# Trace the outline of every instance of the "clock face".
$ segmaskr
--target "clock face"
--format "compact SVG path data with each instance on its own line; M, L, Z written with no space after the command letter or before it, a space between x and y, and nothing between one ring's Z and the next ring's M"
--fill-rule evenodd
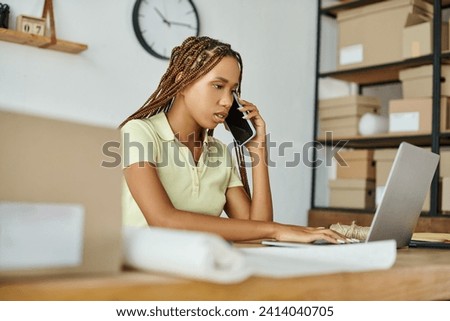
M150 53L154 56L161 59L169 59L173 48L181 44L188 36L199 36L199 23L198 14L194 5L191 0L136 0L133 11L133 27L140 44Z

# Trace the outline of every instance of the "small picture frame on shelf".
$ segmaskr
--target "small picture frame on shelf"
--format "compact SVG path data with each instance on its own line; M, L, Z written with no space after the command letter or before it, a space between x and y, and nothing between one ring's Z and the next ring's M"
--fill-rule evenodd
M18 15L16 25L16 29L21 32L43 36L45 35L46 23L46 19L22 15Z

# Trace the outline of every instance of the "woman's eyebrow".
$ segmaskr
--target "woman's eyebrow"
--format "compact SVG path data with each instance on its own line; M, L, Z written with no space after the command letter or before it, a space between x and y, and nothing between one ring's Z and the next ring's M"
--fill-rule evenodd
M215 77L214 80L219 80L226 83L229 83L229 80L223 77L217 76L219 77ZM234 86L237 86L238 84L239 83L235 83Z

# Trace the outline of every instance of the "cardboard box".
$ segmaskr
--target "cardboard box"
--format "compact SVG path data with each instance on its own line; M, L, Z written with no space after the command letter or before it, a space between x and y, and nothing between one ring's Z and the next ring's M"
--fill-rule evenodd
M375 209L375 191L374 182L361 179L338 179L329 181L330 195L330 207L352 208L363 209Z
M402 99L389 101L389 132L411 132L431 133L432 125L432 98L422 98L420 99ZM449 126L449 117L450 113L449 109L450 103L449 98L445 97L442 97L441 102L441 122L440 124L441 130L446 130Z
M343 116L354 115L357 111L359 107L366 107L379 109L380 105L380 101L377 97L371 96L353 95L345 96L334 98L327 99L323 99L319 100L319 106L318 104L320 110L325 110L328 108L333 108L333 110L337 110L341 108L349 107L349 106L354 108L348 114L344 114Z
M432 18L433 6L430 4L420 0L394 0L390 1L384 1L361 7L339 12L337 15L339 37L338 44L338 69L345 69L383 64L403 60L403 30L409 14L415 14Z
M374 159L376 171L376 176L375 181L377 187L386 185L387 179L391 169L394 160L397 153L397 149L378 149L374 151ZM440 177L450 176L450 150L441 150L440 155ZM429 148L425 148L429 151L432 150Z
M377 97L367 96L347 96L329 99L324 99L319 101L318 109L320 122L319 121L320 129L319 136L325 137L326 132L332 132L334 137L350 137L358 135L359 121L362 115L369 112L374 113L378 113L380 106L380 102Z
M399 78L402 83L403 98L407 99L412 98L428 98L433 96L432 88L433 82L432 76L433 74L433 65L426 65L418 67L405 69L399 72ZM450 65L441 65L441 77L442 81L441 90L441 96L450 96Z
M375 180L375 163L373 157L373 150L349 150L345 151L340 151L337 155L341 158L336 158L337 162L337 179L358 179Z
M115 166L106 166L103 162L112 162L111 158L105 155L105 143L120 143L120 133L115 129L79 124L70 122L0 111L0 148L2 152L2 160L0 164L0 201L32 203L79 204L84 208L82 261L80 265L69 267L42 266L38 268L5 270L0 271L0 278L36 275L87 274L118 273L121 267L122 253L122 217L121 208L122 172L119 163ZM115 151L108 149L108 155Z
M450 177L450 150L445 148L441 148L440 155L440 177Z
M374 155L376 178L375 177L376 186L385 186L394 160L397 153L398 149L378 149L374 151Z
M334 108L319 108L319 119L323 120L325 119L354 116L358 116L360 117L366 113L373 113L378 114L380 106L370 105L345 105L341 106L337 106Z
M333 138L351 138L357 136L359 133L358 127L351 127L331 128L325 128L321 127L318 136L323 139L329 136L327 135L330 135L326 133L331 133Z
M343 127L351 127L358 128L360 119L362 117L358 116L349 116L347 117L341 117L324 119L320 120L320 124L321 128L337 129Z
M418 15L409 14L407 20L403 33L403 58L405 59L427 55L432 54L433 50L433 22L429 17L425 17ZM443 52L449 49L449 27L448 23L442 23L441 36L441 48Z
M447 213L445 214L450 214L450 177L444 177L442 181L442 199L441 208L442 212Z
M344 137L352 137L357 136L359 132L359 128L358 124L359 124L360 117L354 116L355 117L349 116L351 117L343 117L332 119L325 119L320 121L320 126L319 137L326 137L327 133L332 133L333 137L343 138Z

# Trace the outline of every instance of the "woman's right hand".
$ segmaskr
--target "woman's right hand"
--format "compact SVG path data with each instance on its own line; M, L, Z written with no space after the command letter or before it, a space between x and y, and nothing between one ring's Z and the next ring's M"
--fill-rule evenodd
M275 239L279 241L297 242L306 243L311 243L320 240L324 240L328 242L336 244L345 242L346 244L348 241L346 237L332 230L321 227L317 228L300 226L288 225L280 224L276 224L275 229Z

